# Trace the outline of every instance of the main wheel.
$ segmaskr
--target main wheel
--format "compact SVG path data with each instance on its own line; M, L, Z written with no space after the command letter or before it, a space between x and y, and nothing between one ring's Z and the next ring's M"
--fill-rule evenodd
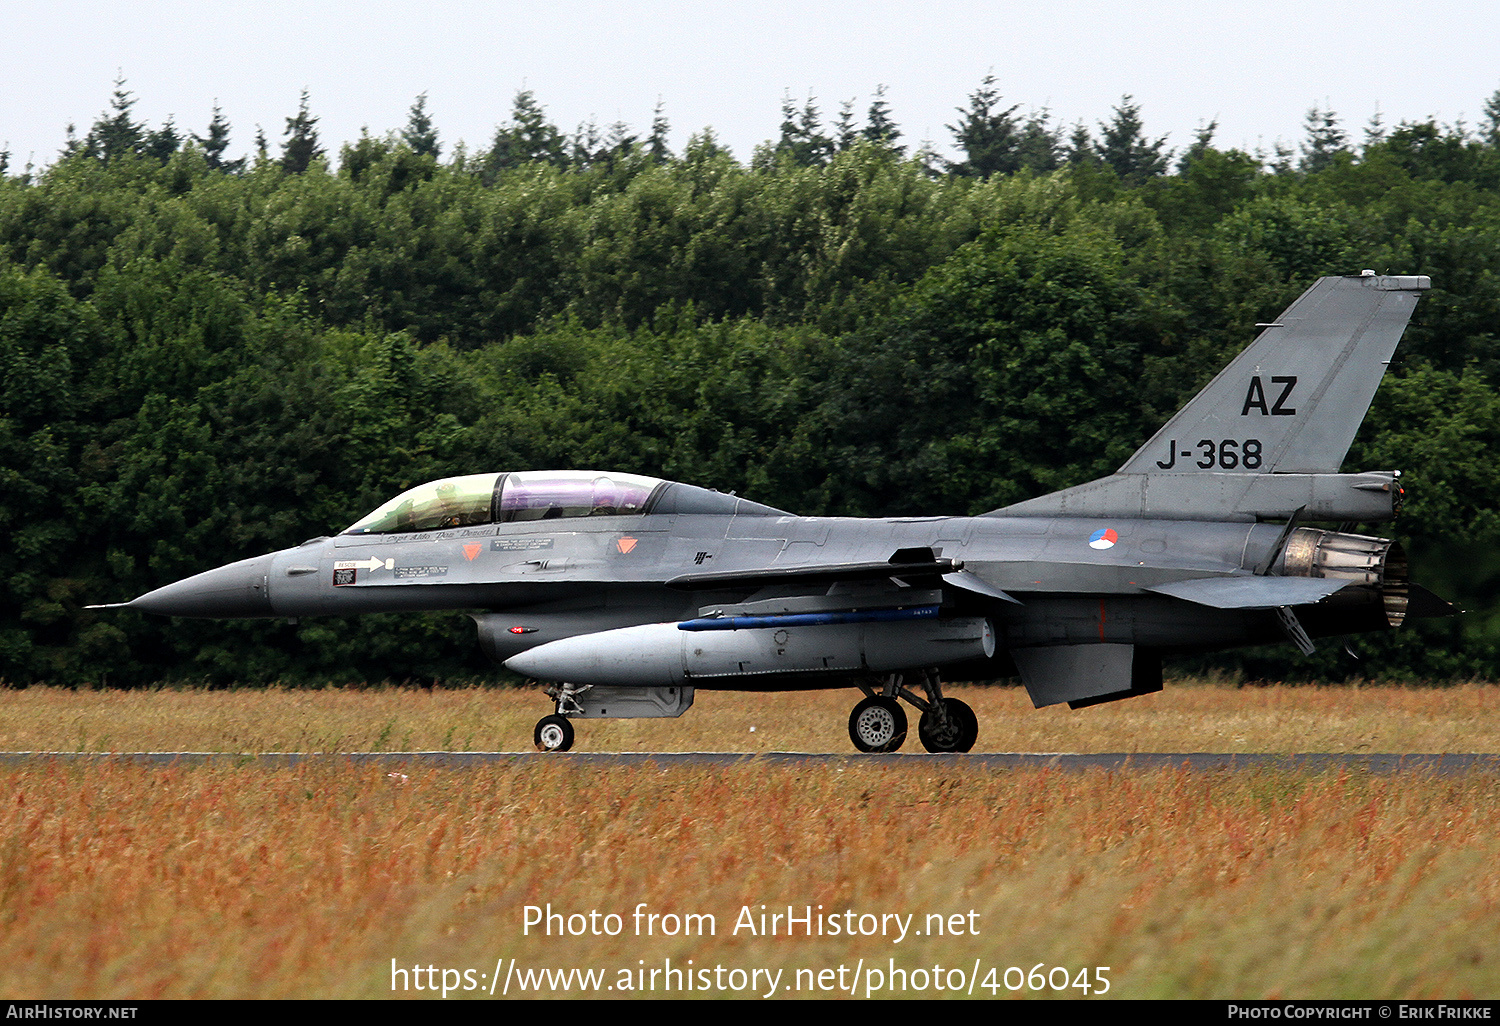
M545 752L565 752L571 749L574 739L574 730L568 718L554 714L545 717L538 721L534 731L534 741L538 750Z
M978 729L977 716L967 704L954 698L943 698L948 723L939 727L937 716L931 711L924 712L920 717L918 727L919 738L926 751L934 753L969 752L977 741Z
M963 730L960 740L960 746L958 750L962 752L970 752L976 743L979 731L977 716L969 705L957 699L948 699L952 704L949 710L951 716L957 713L963 719Z
M849 718L849 735L856 748L862 752L893 752L898 750L904 742L908 729L907 719L904 711L894 699L878 696L866 698L855 706Z

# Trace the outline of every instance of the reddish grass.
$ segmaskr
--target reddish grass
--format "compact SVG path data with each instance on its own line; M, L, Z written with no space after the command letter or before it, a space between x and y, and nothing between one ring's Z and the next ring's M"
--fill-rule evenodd
M1500 918L1500 844L1494 775L1219 773L936 770L927 766L579 768L541 757L470 770L355 768L335 759L277 771L246 767L167 768L50 762L0 769L0 988L10 997L377 997L390 993L390 962L489 971L498 957L538 966L628 967L663 958L787 970L895 958L900 966L1111 966L1112 995L1128 997L1413 997L1493 995L1500 986L1494 940ZM979 937L867 938L767 938L729 935L740 906L759 904L900 913L978 913ZM713 912L720 926L715 938L522 937L523 906L550 902L561 910Z
M407 688L85 691L34 688L0 691L0 751L299 751L530 750L533 723L552 708L538 690L469 688L424 690ZM1348 686L1242 687L1171 681L1162 693L1073 712L1065 706L1034 710L1022 688L953 687L949 692L973 705L981 722L977 751L1456 752L1494 752L1500 740L1500 688L1483 683L1444 687ZM578 725L578 749L592 751L851 751L845 724L859 693L848 691L777 694L698 693L696 704L680 719L584 721Z
M1142 771L1069 773L872 765L583 768L566 760L531 755L475 769L355 767L333 757L284 771L245 766L146 768L122 762L37 761L0 768L0 992L12 997L387 997L392 963L492 972L497 957L531 967L632 968L664 959L794 971L893 959L902 967L1109 966L1113 997L1462 997L1500 993L1500 838L1496 775ZM75 692L36 688L0 692L0 749L276 751L524 748L547 702L537 691L409 690ZM1170 686L1163 694L1083 711L1033 710L1017 689L954 689L980 712L982 750L1494 751L1500 690L1480 684L1446 689ZM681 720L583 722L579 747L594 750L849 750L843 724L854 695L704 695ZM730 933L741 906L912 913L978 913L978 937L758 938ZM714 913L715 937L523 937L523 907L549 903L563 911Z

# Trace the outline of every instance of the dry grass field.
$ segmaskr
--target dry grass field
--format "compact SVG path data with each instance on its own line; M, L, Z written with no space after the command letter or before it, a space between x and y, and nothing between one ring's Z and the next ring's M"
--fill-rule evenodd
M51 688L0 690L0 751L193 751L246 753L286 751L530 751L533 725L552 705L538 689L427 689L385 688L294 690L287 689L86 691ZM1021 687L951 687L946 692L972 704L981 724L976 751L1073 752L1211 751L1216 752L1500 752L1500 687L1482 684L1441 687L1347 686L1240 686L1171 681L1162 693L1072 712L1065 706L1034 710ZM578 721L578 751L853 752L845 724L860 693L852 690L777 694L698 692L694 706L681 719ZM919 752L913 711L906 751Z
M0 993L12 998L379 997L458 999L498 997L563 993L563 980L533 977L540 970L594 970L599 996L620 997L625 984L744 996L945 996L955 986L977 998L1084 997L1078 972L1109 980L1108 997L1497 997L1500 988L1500 780L1493 774L1124 771L953 771L917 757L895 764L586 767L555 756L527 755L482 768L356 767L334 757L283 770L230 764L167 768L41 759L0 767ZM73 692L0 690L0 750L520 750L544 704L537 692L410 690ZM1166 694L1076 713L1031 710L1016 691L958 691L979 710L985 750L1496 751L1496 689L1170 687ZM847 695L749 696L708 694L682 720L583 724L579 746L591 750L846 750ZM764 913L812 910L823 936L760 935ZM556 920L550 938L525 925L528 905L575 917ZM569 976L567 994L592 985Z

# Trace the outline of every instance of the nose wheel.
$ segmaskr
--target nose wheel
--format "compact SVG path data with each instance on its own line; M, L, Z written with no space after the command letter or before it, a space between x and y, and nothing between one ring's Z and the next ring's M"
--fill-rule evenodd
M576 700L576 696L590 689L591 685L578 686L566 683L558 683L547 686L545 693L555 701L555 713L539 720L534 730L534 742L537 749L543 752L565 752L570 750L574 742L575 732L568 715L583 715L583 709Z
M571 749L574 741L574 729L569 719L561 715L553 714L542 718L536 725L534 732L534 741L538 750L544 752L565 752Z

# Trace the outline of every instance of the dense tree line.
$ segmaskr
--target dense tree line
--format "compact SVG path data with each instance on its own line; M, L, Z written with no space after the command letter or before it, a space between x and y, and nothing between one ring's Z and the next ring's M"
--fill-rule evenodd
M1500 675L1500 343L1500 92L1477 133L1429 122L1368 127L1357 145L1330 111L1310 111L1304 144L1267 155L1216 148L1210 124L1179 154L1149 136L1129 96L1093 128L1010 106L986 78L951 124L956 160L908 144L879 89L861 121L852 100L826 125L816 99L784 101L781 134L740 163L706 129L675 154L661 107L647 133L623 124L561 131L526 91L486 148L445 147L420 96L402 130L325 149L306 93L275 146L261 132L250 155L230 160L231 127L216 106L203 135L138 122L123 82L96 123L49 166L17 173L0 160L0 530L10 542L0 553L0 679L11 683L417 679L480 672L459 616L199 623L84 610L228 561L340 529L400 489L437 476L505 469L596 466L694 481L807 514L976 513L1110 472L1315 277L1364 268L1434 278L1347 465L1407 470L1408 512L1392 529L1413 554L1419 578L1471 612L1358 644L1358 663L1329 645L1311 661L1274 649L1242 657L1256 675Z

